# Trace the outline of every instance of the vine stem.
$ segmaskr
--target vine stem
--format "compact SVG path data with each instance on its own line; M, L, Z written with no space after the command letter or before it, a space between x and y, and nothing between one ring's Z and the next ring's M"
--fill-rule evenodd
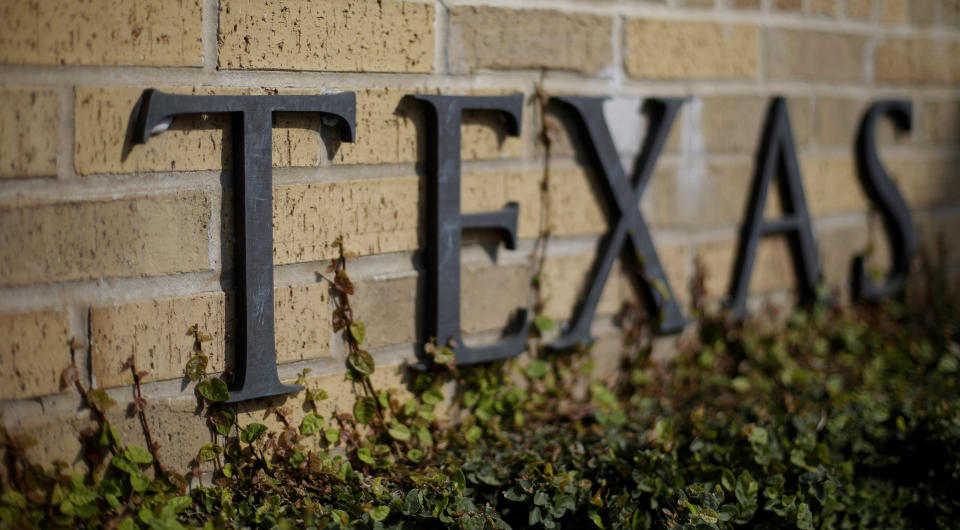
M147 442L148 448L153 457L157 471L161 473L165 472L169 469L161 462L158 452L160 445L153 438L151 430L145 414L146 401L143 397L141 386L141 375L136 369L134 358L132 355L127 361L134 379L135 397L135 405Z

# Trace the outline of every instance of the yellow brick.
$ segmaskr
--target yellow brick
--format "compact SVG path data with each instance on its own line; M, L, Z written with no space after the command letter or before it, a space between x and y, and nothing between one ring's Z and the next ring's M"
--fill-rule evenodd
M43 90L0 89L0 100L3 104L0 108L0 178L37 177L56 176L56 167L58 136L57 118L58 106L57 94L53 91Z
M868 107L868 101L858 99L831 97L818 97L816 104L815 136L820 147L841 148L851 152L864 114ZM879 145L888 145L909 140L908 135L901 133L895 133L892 121L880 118L877 122L877 140Z
M851 18L864 20L872 18L873 10L873 0L846 0L845 7L845 12L847 17Z
M947 145L955 147L960 145L960 101L954 99L952 100L926 101L922 105L922 124L923 138L925 142L936 145Z
M556 319L563 320L570 318L581 295L587 288L587 283L590 279L590 270L595 257L589 254L581 255L549 257L545 262L540 279L541 285L540 297L544 303L543 313ZM626 278L621 275L619 260L615 265L603 290L596 311L596 315L612 315L618 311L624 298L620 295L626 289L630 288Z
M60 373L70 365L70 332L66 313L62 311L37 311L32 312L0 314L0 384L0 399L23 399L59 392Z
M889 266L889 246L886 235L878 218L872 232L865 226L844 227L818 233L816 237L823 269L824 281L828 287L837 289L845 297L849 297L851 281L851 265L854 258L859 255L865 255L868 274L879 269L885 271Z
M106 387L124 386L133 383L130 371L122 367L132 355L139 370L147 370L149 374L144 381L176 379L183 376L186 363L194 354L194 338L188 331L194 324L211 335L213 341L203 343L203 351L209 357L207 372L219 372L232 365L235 348L235 296L221 292L198 295L186 298L153 300L93 308L91 315L91 328L94 344L93 369L99 384ZM329 356L331 308L328 301L326 284L275 288L275 330L277 363L281 364Z
M944 0L941 6L941 20L944 25L951 26L956 26L959 21L960 23L960 0Z
M415 177L392 178L285 186L274 188L273 224L274 228L275 263L282 264L329 259L339 255L339 249L335 242L342 235L346 249L364 255L403 251L418 247L418 230L421 220L419 197L420 178Z
M898 24L902 24L907 22L910 8L908 0L879 0L880 4L880 18L882 23L891 25ZM909 0L915 2L919 0Z
M471 72L482 69L551 69L577 71L592 75L607 67L612 59L610 40L612 21L607 17L578 13L563 13L553 10L496 8L475 6L455 6L450 11L450 35L449 60L452 69L458 72Z
M789 80L862 81L864 73L863 61L865 40L862 36L834 33L780 29L771 29L766 32L765 51L767 74L771 79Z
M754 263L749 292L753 294L793 287L795 280L792 259L787 241L783 237L774 236L762 238L758 246L756 259ZM709 296L723 296L727 294L735 264L736 253L739 242L735 240L710 242L699 245L696 250L699 257L706 268L705 288Z
M684 0L683 5L687 6L696 7L714 7L714 0Z
M0 207L0 224L4 229L0 234L0 284L4 286L112 277L151 276L196 271L209 268L207 227L210 219L210 200L200 191L184 191L173 194L125 198L112 201L85 201Z
M888 38L879 42L876 47L874 67L876 80L882 82L913 83L946 83L960 81L960 40L936 40L925 38Z
M802 0L775 0L774 5L777 10L782 11L801 11L803 7L803 3Z
M422 283L416 275L393 278L360 280L355 282L355 293L350 300L354 313L354 318L364 322L366 327L365 348L370 350L396 344L407 344L417 342L418 336L417 323L419 323L417 301L419 296L421 300L424 295L423 287L418 288L418 283ZM342 340L338 334L333 340Z
M333 157L334 163L355 164L407 163L422 161L426 155L426 126L421 105L404 97L411 94L432 93L437 91L386 89L360 89L355 91L357 99L356 130L357 142L339 144ZM522 137L508 137L500 118L496 113L466 111L463 116L461 131L461 157L465 159L517 158L523 155ZM491 94L483 91L473 91L477 95L502 95L506 92Z
M507 328L516 314L516 310L527 306L531 290L531 269L526 265L466 265L461 272L461 329L465 334L483 331L497 331Z
M769 96L712 96L703 98L703 109L701 117L701 131L706 149L714 153L752 153L757 150L772 100ZM811 100L806 97L792 97L787 99L788 112L795 143L799 149L809 143L809 133L812 116Z
M960 246L955 235L957 226L960 226L960 215L952 213L933 215L929 214L923 215L915 215L914 220L920 246L918 253L922 260L925 256L931 265L948 268L960 266Z
M461 208L463 213L472 213L499 210L510 202L517 202L519 206L518 217L518 237L522 239L534 239L539 235L541 204L540 188L543 176L541 171L508 171L504 172L470 173L463 175L461 182Z
M910 19L913 24L923 26L928 26L934 24L937 19L937 4L936 0L912 0L910 3Z
M753 175L753 168L751 164L738 162L734 163L708 163L702 178L695 182L696 191L691 189L692 185L680 177L670 178L659 177L652 181L648 193L653 193L654 203L649 220L651 225L659 227L706 228L714 228L720 226L738 226L741 220Z
M823 15L831 17L838 17L840 4L839 0L811 0L810 7L811 13L818 15Z
M198 115L186 115L175 118L170 130L151 138L146 144L131 145L128 138L132 110L143 91L139 88L101 88L81 87L76 89L75 145L74 149L76 170L81 174L172 171L213 170L232 167L232 137L229 116L222 114ZM321 119L318 114L296 113L276 113L272 133L274 167L293 166L316 166L319 160ZM160 90L172 93L199 94L264 94L264 90L241 89L168 87ZM304 93L300 91L286 90L281 93Z
M548 198L548 221L551 234L555 236L566 236L603 233L608 226L601 197L597 195L597 190L601 189L584 170L578 168L561 170L555 169L551 171Z
M748 9L759 9L761 5L761 0L732 0L732 6L735 8Z
M202 64L201 0L184 0L174 1L154 0L109 2L101 0L82 0L66 2L55 0L39 0L28 2L5 2L0 9L0 62L10 64L83 65L198 66Z
M892 158L884 161L885 166L892 179L896 182L907 203L913 208L944 206L960 202L960 187L956 186L956 169L958 162L957 157L943 158L926 157L928 158Z
M868 203L857 175L855 161L850 156L828 157L814 157L804 158L801 163L804 189L810 214L815 216L868 210Z
M625 61L628 75L637 78L673 79L755 78L757 70L757 45L758 39L756 27L747 25L726 25L707 22L695 22L637 19L629 19L626 26L626 41L627 47Z
M219 69L258 69L369 72L432 72L434 59L434 8L432 3L385 0L376 3L363 0L329 0L324 2L263 0L230 0L219 3Z

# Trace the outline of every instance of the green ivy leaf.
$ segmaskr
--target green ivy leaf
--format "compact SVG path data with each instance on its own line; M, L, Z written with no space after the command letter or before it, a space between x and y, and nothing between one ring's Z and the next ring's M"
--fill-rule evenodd
M483 431L481 427L475 425L470 427L465 434L466 441L471 445L478 441L482 435Z
M95 409L101 413L104 413L112 407L116 405L116 401L111 398L110 397L105 390L101 389L88 390L86 398L88 405Z
M197 384L197 390L201 396L210 401L215 402L223 402L230 398L226 383L222 380L215 377L204 379L204 380Z
M364 323L360 321L356 321L349 326L350 333L353 338L357 344L361 344L364 342L366 331Z
M327 441L332 444L337 442L340 437L340 429L335 427L329 427L324 432L324 436Z
M299 430L302 435L312 435L321 429L325 420L323 416L314 413L310 413L305 415L301 422Z
M421 398L424 403L432 405L436 405L442 402L444 398L443 394L440 390L435 388L431 388L422 394Z
M151 481L149 477L141 473L137 472L130 475L130 482L131 486L134 490L138 492L142 492L146 490L149 486Z
M377 412L377 404L373 397L360 397L355 403L353 412L357 421L362 424L367 424Z
M267 427L265 425L258 423L252 423L246 427L248 428L242 430L240 437L241 441L248 444L251 444L267 431Z
M366 350L359 350L358 352L352 353L348 356L348 362L353 369L362 374L369 375L374 372L375 366L372 356Z
M417 449L412 449L407 452L408 458L412 461L416 463L420 463L425 459L426 455L421 451Z
M120 455L115 455L111 460L111 464L118 469L125 472L130 474L139 473L139 468L135 464L125 457Z
M131 461L137 464L149 464L153 462L153 455L144 447L138 445L130 444L124 453L124 456Z
M219 455L222 450L219 446L213 443L207 443L202 447L198 453L197 459L201 462L204 462L213 460Z
M228 408L224 408L211 413L210 420L219 434L225 437L229 436L233 425L235 424L236 415L234 411Z
M436 347L433 357L435 363L443 365L451 363L455 360L455 354L453 350L448 347L444 346Z
M451 479L456 489L461 492L465 490L466 486L466 480L462 470L458 468L453 474Z
M191 381L196 382L203 378L206 373L206 369L208 362L208 356L201 354L197 354L190 358L185 367L185 374Z
M549 370L549 364L543 360L537 359L531 359L529 363L524 368L524 373L531 379L540 379L546 376Z
M699 518L708 524L715 524L719 522L719 515L715 510L707 508L702 508L699 513Z
M222 471L223 475L228 478L231 478L237 474L237 468L235 464L229 462L223 465Z
M366 447L362 447L357 450L356 456L360 461L372 466L376 464L376 460L372 456L370 448Z
M541 335L547 333L557 330L557 324L555 320L548 316L544 315L538 315L534 320L534 324L538 331Z
M382 521L386 519L390 512L390 508L387 506L377 506L370 511L371 518L375 521Z
M407 492L404 497L402 509L402 513L405 515L410 516L417 514L422 508L420 493L417 489L412 489Z
M399 441L404 441L409 440L411 435L410 431L407 426L402 424L396 420L392 420L388 428L388 434L393 438Z

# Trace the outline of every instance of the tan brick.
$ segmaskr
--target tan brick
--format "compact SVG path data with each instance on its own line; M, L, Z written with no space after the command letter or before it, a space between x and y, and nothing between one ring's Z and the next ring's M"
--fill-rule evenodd
M541 171L517 171L470 173L463 175L461 181L461 209L463 213L471 213L498 210L510 202L517 202L519 206L517 236L522 239L536 238L539 234L540 226L541 204L540 188L543 176Z
M566 320L570 318L577 303L590 280L590 272L595 256L588 254L550 257L545 261L540 280L541 289L540 296L544 304L542 313L558 320ZM596 315L613 315L619 310L624 299L622 295L630 286L627 279L621 273L621 266L619 260L615 265L603 290L596 311Z
M753 294L793 287L795 283L795 275L789 247L785 238L777 236L762 238L758 246L756 259L754 263L749 292ZM735 240L710 242L698 245L696 251L706 268L705 288L709 296L722 296L727 294L735 261L738 242Z
M179 193L142 197L131 197L110 201L84 201L0 207L0 244L0 285L4 286L112 277L151 276L196 271L209 268L207 231L211 207L209 198L200 191L184 191Z
M340 144L333 158L334 163L353 164L407 163L423 160L425 156L425 136L426 126L421 108L418 104L404 97L410 94L433 93L437 91L386 89L361 89L355 91L357 99L356 130L357 142ZM506 130L496 113L467 111L463 114L463 124L461 130L461 156L464 160L520 157L523 153L522 137L506 136ZM471 91L475 95L503 95L507 92Z
M68 319L64 311L43 311L0 314L0 399L23 399L59 392L60 373L70 364L70 335Z
M421 220L419 194L420 179L416 177L392 178L282 186L275 188L273 214L275 263L282 264L329 259L340 255L336 239L343 235L346 250L363 255L402 251L418 247L418 229Z
M910 3L910 19L912 24L923 26L933 25L937 19L937 0L912 0Z
M618 97L605 101L604 112L608 127L614 137L615 145L621 157L629 155L630 163L623 168L629 172L636 154L641 150L643 140L647 133L649 121L643 110L646 99L638 97ZM546 118L550 139L550 149L551 157L581 157L587 153L587 147L580 144L569 135L571 131L575 133L579 126L566 113L558 113L552 106L547 113ZM689 105L683 105L678 113L668 135L662 151L663 155L676 154L681 152L685 116ZM544 156L544 145L538 140L535 153L540 157ZM618 132L629 135L633 143L621 143Z
M759 9L761 5L761 0L732 0L732 7L736 8L745 9Z
M860 36L835 33L780 29L771 29L766 32L765 51L767 74L771 79L790 80L858 81L863 79L864 38Z
M731 153L736 152L751 153L758 149L763 127L772 101L768 96L711 96L703 98L703 108L701 116L701 131L706 149L713 153ZM786 100L794 139L798 147L806 146L809 142L809 133L812 116L811 99L806 97L792 97Z
M874 67L876 80L882 82L917 83L946 83L960 81L960 40L937 40L926 38L895 38L891 37L879 42L876 47Z
M887 270L890 264L889 247L886 235L883 231L882 224L877 218L872 231L866 226L844 227L821 232L816 235L825 284L841 293L842 301L849 300L852 279L851 274L852 262L857 255L865 255L868 274Z
M651 226L658 227L687 228L714 228L720 226L735 226L740 224L754 169L752 165L744 162L726 163L710 162L701 176L697 170L696 181L676 175L663 175L655 174L646 193L652 196L653 202L648 221Z
M213 341L204 343L203 351L209 357L207 372L221 372L233 361L235 342L235 296L218 292L184 298L154 300L99 307L92 309L90 323L94 344L93 369L99 384L108 388L132 384L132 375L123 366L130 356L134 357L137 368L150 372L145 381L176 379L183 376L186 363L194 354L194 337L187 331L195 324L213 337ZM277 362L281 364L329 356L331 310L325 284L275 288L275 329Z
M186 115L175 118L170 130L154 137L146 144L131 145L128 137L132 111L143 90L139 88L112 88L78 87L76 91L75 144L74 148L76 169L80 174L173 171L214 170L232 167L232 136L229 116L222 114L200 115ZM302 113L276 113L272 135L274 167L297 166L315 166L319 163L321 119L319 115ZM192 94L264 94L266 90L215 88L194 88L174 87L160 89L166 92ZM285 90L281 93L305 93L302 91Z
M816 103L815 134L819 147L842 148L852 152L861 121L869 105L868 101L857 99L825 96L818 97ZM890 145L896 143L905 143L909 141L909 133L896 133L891 120L881 119L877 123L877 140L880 145Z
M871 19L873 14L873 0L846 0L845 7L845 13L847 17L851 18L864 20Z
M944 0L941 5L941 23L947 26L956 26L960 20L960 0Z
M914 216L914 220L919 242L918 256L925 256L932 265L943 267L960 267L960 246L955 235L957 226L960 226L960 214L952 212L938 215L923 214Z
M839 0L811 0L810 7L811 13L817 15L824 15L830 17L835 17L839 16L840 6Z
M0 178L37 177L55 176L58 140L58 98L55 92L47 90L11 89L0 89L0 100L3 104L0 108Z
M913 208L944 206L954 203L960 202L960 187L956 186L956 169L959 161L956 157L946 158L891 158L884 160L885 166L892 179L896 182L907 203Z
M803 7L803 3L802 0L774 0L774 6L777 10L782 11L802 11Z
M230 0L219 3L219 69L257 69L368 72L432 72L434 59L434 6L428 3L385 0L375 3L359 0L334 0L318 3L300 0L294 2L249 0Z
M551 234L557 236L567 236L603 233L607 226L602 200L598 193L600 189L591 179L590 175L581 169L556 170L551 171L548 195L548 221Z
M390 345L414 343L418 341L417 323L419 322L417 300L423 300L424 292L421 280L414 274L406 276L382 279L366 279L355 282L355 293L350 299L355 319L365 322L366 332L364 347L370 350ZM333 340L341 340L338 334Z
M683 0L683 5L693 7L708 7L706 8L714 7L715 3L715 0Z
M451 69L459 73L471 72L482 69L506 70L515 69L551 69L575 71L593 75L607 67L612 60L611 37L612 22L610 17L536 9L512 9L476 6L455 6L450 9L449 61Z
M909 3L919 1L917 0L883 0L879 0L880 4L880 19L882 23L891 25L900 24L905 24L908 20L910 8Z
M849 155L839 157L806 157L801 162L804 189L809 210L812 216L826 215L858 211L866 211L868 207L867 198L862 189L854 160Z
M937 101L927 101L922 104L922 132L924 142L936 145L960 146L960 100L941 100Z
M709 22L696 22L638 19L629 19L626 26L626 49L625 62L628 74L636 78L675 79L755 78L757 70L757 46L758 39L756 27L747 25L726 25Z
M201 66L203 58L201 0L185 0L174 2L158 0L108 2L96 0L65 2L54 0L39 0L31 2L5 2L0 9L0 62L9 64L84 65Z
M531 270L527 264L517 265L466 265L461 272L461 328L464 333L471 333L483 331L497 331L507 328L516 316L516 311L527 306L531 291Z

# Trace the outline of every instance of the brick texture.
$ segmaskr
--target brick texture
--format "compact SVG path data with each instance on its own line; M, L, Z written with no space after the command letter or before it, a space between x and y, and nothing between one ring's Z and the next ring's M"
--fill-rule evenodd
M554 10L512 9L472 6L456 6L450 9L450 46L448 51L451 69L457 72L471 72L483 69L503 70L518 69L554 69L596 74L609 65L612 59L610 40L612 22L610 18L596 15L563 13Z
M203 350L209 359L207 372L220 372L232 364L235 347L235 299L232 294L210 293L185 298L154 300L99 307L92 309L90 324L94 344L93 369L100 386L111 387L132 384L132 375L123 366L132 355L139 370L149 371L145 381L176 379L182 377L187 362L195 353L193 336L187 331L195 324L214 339L203 344ZM278 364L330 356L331 310L325 284L276 288L274 293L276 348Z
M757 30L754 26L742 25L725 25L708 22L696 22L638 19L626 20L626 37L625 63L628 74L636 78L669 79L697 79L754 78L757 72Z
M840 82L862 81L864 74L864 38L858 36L834 33L780 29L772 29L766 31L765 52L767 75L772 79L795 80L818 80Z
M210 201L202 192L185 191L173 194L126 198L110 201L84 201L0 207L0 244L0 286L18 285L109 277L150 276L202 270L209 267L207 228L210 216Z
M875 80L882 82L911 83L948 83L960 80L960 40L936 40L927 38L891 37L881 41L877 44L874 56Z
M201 66L203 59L201 16L201 0L150 0L109 2L86 0L64 2L56 0L38 0L27 2L5 2L0 9L0 63L13 64L74 65Z
M0 179L24 177L43 177L56 175L58 108L57 94L49 90L18 90L0 89L0 170Z
M26 398L59 392L60 373L70 364L69 327L66 312L50 310L21 313L0 313L0 384L0 399Z
M218 40L220 45L219 67L225 69L250 69L425 73L433 71L434 54L433 3L386 0L375 3L362 0L329 0L324 2L294 1L226 0L220 3Z
M701 130L705 147L710 153L752 153L757 149L769 109L770 103L770 96L712 96L703 98L703 106L701 116ZM794 140L799 148L808 144L810 126L812 115L811 100L806 97L793 97L787 99L788 109Z

